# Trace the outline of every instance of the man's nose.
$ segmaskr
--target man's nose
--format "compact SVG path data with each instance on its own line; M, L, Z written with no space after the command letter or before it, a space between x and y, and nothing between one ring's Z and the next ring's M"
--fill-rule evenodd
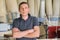
M25 8L23 8L23 11L25 11Z

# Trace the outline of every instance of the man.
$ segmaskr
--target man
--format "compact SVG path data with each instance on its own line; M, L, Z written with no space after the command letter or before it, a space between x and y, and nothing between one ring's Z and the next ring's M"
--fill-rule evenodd
M12 30L13 38L16 38L16 40L36 40L37 37L39 37L40 31L39 30L39 26L38 19L37 18L30 15L29 12L29 7L27 2L23 2L19 4L19 7L20 17L14 20L13 23L13 29Z

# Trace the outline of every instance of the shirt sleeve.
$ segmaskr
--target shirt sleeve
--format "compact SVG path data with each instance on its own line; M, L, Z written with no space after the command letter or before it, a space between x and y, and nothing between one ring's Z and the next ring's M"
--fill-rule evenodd
M33 26L39 26L38 18L34 17L33 20Z
M13 28L18 26L16 18L15 20L13 20L12 28Z

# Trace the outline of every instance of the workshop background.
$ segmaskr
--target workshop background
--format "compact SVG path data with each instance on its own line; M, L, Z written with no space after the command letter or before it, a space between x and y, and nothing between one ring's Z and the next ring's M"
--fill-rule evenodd
M0 37L4 37L2 38L0 38L0 39L4 39L5 37L3 36L8 36L10 38L10 35L12 35L12 29L11 31L12 27L12 23L14 19L19 17L19 13L18 8L19 3L24 2L28 2L30 10L30 14L33 16L36 16L38 18L40 30L40 37L37 39L46 39L51 38L55 39L56 38L60 38L59 34L60 36L60 0L0 0ZM12 40L14 38L11 39Z

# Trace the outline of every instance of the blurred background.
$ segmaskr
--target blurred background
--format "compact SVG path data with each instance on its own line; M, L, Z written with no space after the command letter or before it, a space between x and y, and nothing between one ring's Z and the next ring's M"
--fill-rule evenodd
M5 34L9 35L7 34L12 34L11 27L12 29L12 23L14 19L19 17L20 14L18 9L19 3L24 2L28 2L30 10L30 12L29 12L32 16L36 16L38 19L40 27L40 34L41 34L39 38L40 39L53 38L60 38L59 34L60 36L60 0L0 0L0 36L4 36Z

